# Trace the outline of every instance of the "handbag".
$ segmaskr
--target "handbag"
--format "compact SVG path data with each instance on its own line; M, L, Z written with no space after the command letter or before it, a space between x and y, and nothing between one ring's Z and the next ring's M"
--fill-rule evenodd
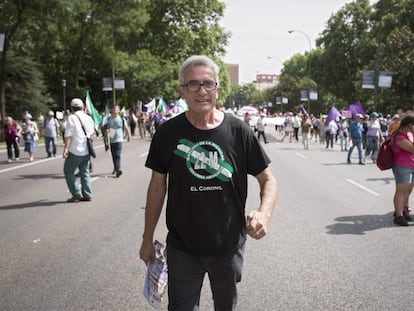
M96 153L94 149L93 143L93 139L87 136L85 129L79 116L75 114L78 118L80 122L82 129L86 137L87 141L87 146L90 157L91 155L94 158L96 158Z

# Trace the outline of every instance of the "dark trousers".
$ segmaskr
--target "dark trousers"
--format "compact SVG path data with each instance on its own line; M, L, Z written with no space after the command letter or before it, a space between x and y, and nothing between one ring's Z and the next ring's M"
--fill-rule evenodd
M299 131L299 128L298 127L294 127L294 133L295 139L298 143L299 139L298 135Z
M12 142L6 142L7 147L7 151L8 159L12 159L13 157L12 147L14 148L15 158L19 158L19 154L20 150L19 151L19 146L16 140Z
M136 123L131 123L130 125L131 135L134 136L135 136Z
M122 142L117 142L119 143L111 143L110 145L113 163L114 167L114 171L119 171L121 167L121 156L122 146Z
M376 161L378 155L379 145L379 137L375 136L367 136L367 143L366 147L365 154L367 157L372 151L372 160L375 161Z
M57 138L55 137L46 137L45 135L45 148L48 156L49 158L52 154L53 152L53 155L56 155L57 149ZM52 149L51 151L50 144L52 144Z
M348 153L348 158L346 159L350 160L351 156L352 153L355 147L357 147L359 159L359 161L361 164L363 160L362 155L362 138L352 138L352 145L349 150Z
M257 138L258 136L258 141L260 141L260 137L262 136L265 143L267 142L267 140L266 136L265 131L258 131L258 135Z
M328 148L330 144L331 146L331 148L333 148L334 138L334 134L330 133L330 131L326 131L325 133L326 143L326 148Z
M214 302L215 311L229 311L236 310L237 298L237 290L236 285L241 279L241 275L243 260L244 247L238 250L234 254L222 257L196 257L191 255L186 252L177 250L167 245L168 279L168 289L169 303L168 310L173 311L199 311L200 295L204 277L207 272L209 279Z

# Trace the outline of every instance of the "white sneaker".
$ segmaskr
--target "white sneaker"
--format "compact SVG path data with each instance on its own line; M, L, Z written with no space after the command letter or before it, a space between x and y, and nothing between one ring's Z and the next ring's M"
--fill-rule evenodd
M18 158L15 159L17 163L19 161L21 160Z
M10 159L8 159L8 163L11 163L13 161Z

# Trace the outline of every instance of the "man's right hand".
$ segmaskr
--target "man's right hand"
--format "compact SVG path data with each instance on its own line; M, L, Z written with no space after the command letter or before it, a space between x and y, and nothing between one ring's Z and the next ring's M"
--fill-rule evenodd
M148 262L153 262L155 259L155 249L153 241L146 241L144 240L141 245L140 251L139 255L141 260L142 260L146 263L144 264L148 264Z

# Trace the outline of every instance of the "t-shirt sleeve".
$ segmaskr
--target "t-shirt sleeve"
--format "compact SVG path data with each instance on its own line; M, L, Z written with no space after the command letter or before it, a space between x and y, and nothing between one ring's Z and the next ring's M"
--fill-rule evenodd
M246 132L247 138L247 173L254 176L258 175L262 171L267 168L271 161L254 135L252 131L249 128Z
M146 161L145 166L159 173L163 174L167 174L167 167L163 160L162 161L161 151L162 153L161 146L161 139L162 135L160 133L161 129L159 129L154 135L152 140L151 143L148 155Z

